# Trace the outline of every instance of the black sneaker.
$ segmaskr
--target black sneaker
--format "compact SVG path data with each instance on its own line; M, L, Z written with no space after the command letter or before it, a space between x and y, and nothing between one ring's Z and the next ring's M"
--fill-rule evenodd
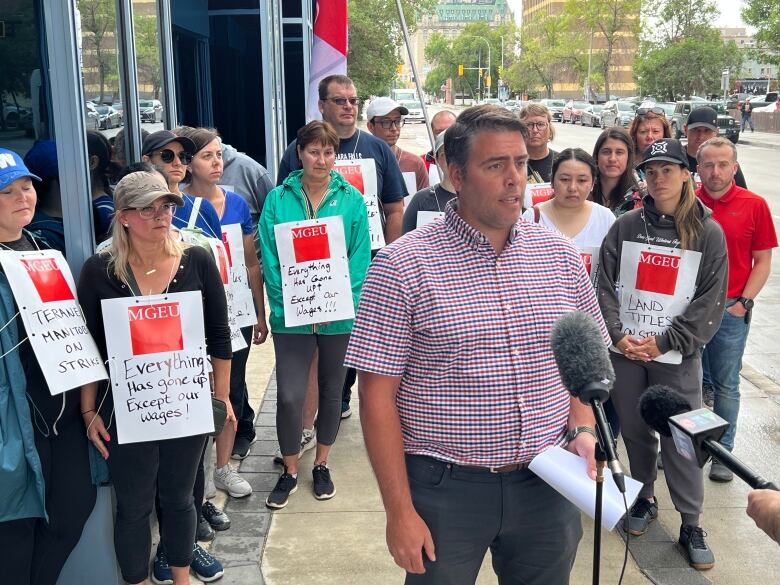
M658 506L656 500L650 501L640 496L629 511L628 515L624 517L624 529L631 534L637 536L641 535L645 533L650 523L656 519L658 515Z
M270 508L277 509L283 508L287 505L290 495L294 494L297 490L297 478L288 473L285 468L276 485L267 498L266 502L266 506Z
M212 528L209 522L201 515L199 515L197 527L196 532L196 541L207 542L213 540L216 534Z
M711 409L714 407L714 400L715 394L714 387L708 384L704 384L702 390L703 400L703 404L707 407Z
M330 499L335 496L336 490L330 476L330 471L325 464L315 465L312 472L313 476L313 487L315 499L324 500Z
M694 568L698 570L706 570L712 568L715 563L714 554L708 546L705 540L706 534L700 526L682 525L680 529L679 543L688 556L689 564Z
M232 451L231 458L234 460L244 460L249 454L251 449L251 445L257 441L256 437L250 440L248 438L236 436L234 440L234 445Z
M231 521L225 512L214 505L213 503L206 501L202 506L202 516L213 529L217 531L223 531L229 529L231 525Z

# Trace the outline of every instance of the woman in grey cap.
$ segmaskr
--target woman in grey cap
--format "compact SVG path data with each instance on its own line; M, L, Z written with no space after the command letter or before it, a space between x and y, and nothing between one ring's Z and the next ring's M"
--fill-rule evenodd
M658 438L639 416L638 401L648 387L657 384L669 385L679 391L694 409L701 407L702 375L700 350L718 330L724 309L727 268L724 234L710 212L695 195L685 153L678 140L661 139L648 146L639 167L645 172L648 193L643 200L643 208L630 211L619 217L607 234L601 248L597 296L613 344L611 358L617 376L611 398L618 413L633 477L643 484L637 500L624 519L624 528L633 535L641 535L658 515L658 504L654 495ZM714 566L714 555L707 545L699 521L704 496L702 471L697 465L678 454L671 437L661 437L665 478L674 504L682 519L679 541L693 567L700 570Z
M199 291L202 297L207 352L211 359L216 397L227 403L227 424L235 426L235 417L228 401L231 348L225 293L216 263L205 248L184 245L170 228L175 207L183 204L181 196L171 192L159 173L135 172L127 175L117 184L114 194L116 211L111 247L87 260L82 270L78 284L79 297L86 321L104 360L107 356L101 301L110 298L139 296L167 292ZM82 386L81 409L89 438L107 461L116 492L117 506L115 549L123 577L130 584L143 583L147 577L151 543L149 521L157 491L165 521L161 527L161 541L165 549L175 585L187 585L194 547L197 517L193 496L195 478L206 435L124 444L117 444L112 394L104 389L99 395L97 383Z

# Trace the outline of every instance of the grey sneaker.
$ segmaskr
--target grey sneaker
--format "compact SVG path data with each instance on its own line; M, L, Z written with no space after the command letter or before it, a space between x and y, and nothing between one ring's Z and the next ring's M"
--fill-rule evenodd
M316 432L315 428L309 429L304 428L302 433L301 446L298 457L301 458L304 452L316 446ZM284 465L283 456L279 447L274 455L274 463L280 465Z
M734 473L718 460L713 458L709 474L709 479L716 482L724 482L722 483L733 481Z
M687 554L690 566L698 570L706 570L712 568L715 563L714 554L708 546L705 540L706 534L701 527L688 525L682 525L680 529L679 544Z
M652 502L640 496L629 511L628 515L625 516L623 525L625 530L632 535L639 536L645 533L650 523L656 519L658 515L658 506L655 497Z
M245 480L228 464L223 469L215 469L214 474L214 483L217 488L227 491L230 496L234 498L242 498L250 495L253 491L251 485Z

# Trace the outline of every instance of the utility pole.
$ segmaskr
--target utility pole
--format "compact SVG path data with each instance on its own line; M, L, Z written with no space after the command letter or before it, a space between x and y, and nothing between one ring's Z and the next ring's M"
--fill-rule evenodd
M592 61L592 48L593 34L593 30L591 27L589 42L589 48L588 69L586 82L585 93L585 100L590 102L590 97L591 93L590 86L590 81ZM606 99L608 102L610 98L607 95Z

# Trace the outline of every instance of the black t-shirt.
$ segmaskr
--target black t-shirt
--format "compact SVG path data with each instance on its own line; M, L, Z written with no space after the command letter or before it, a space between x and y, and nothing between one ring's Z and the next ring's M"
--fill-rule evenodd
M528 183L532 184L539 183L547 183L551 181L552 173L552 168L554 161L558 154L555 150L549 149L548 155L541 159L534 160L529 158L528 161Z
M747 189L746 182L740 166L739 166L735 175L735 182L737 186ZM696 173L698 164L696 159L686 152L686 155L688 159L688 168L692 173Z
M404 212L402 228L402 235L414 230L417 226L417 215L419 211L444 212L447 204L450 200L456 197L456 194L443 188L440 183L434 186L426 188L417 192L411 199Z

